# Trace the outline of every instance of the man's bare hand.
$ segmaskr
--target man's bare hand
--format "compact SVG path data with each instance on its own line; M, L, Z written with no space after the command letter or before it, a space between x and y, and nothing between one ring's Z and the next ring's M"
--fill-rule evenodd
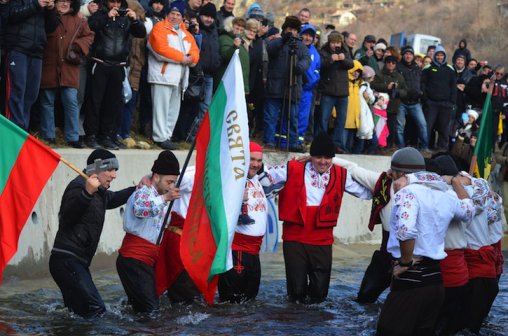
M90 14L94 14L98 9L99 8L98 4L92 1L88 3L87 8L90 13Z
M86 180L85 187L87 193L92 195L97 192L97 191L101 184L98 178L97 174L93 174Z
M166 201L171 201L181 198L180 189L173 186L172 186L168 192L162 195Z

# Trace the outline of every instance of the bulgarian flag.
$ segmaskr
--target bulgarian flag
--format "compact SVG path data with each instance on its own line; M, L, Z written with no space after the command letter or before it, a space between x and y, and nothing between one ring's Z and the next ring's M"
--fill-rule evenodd
M58 165L60 158L58 154L51 150L19 127L0 115L0 285L2 273L8 262L17 251L19 236L30 215L33 208L42 190Z
M492 158L493 142L494 130L492 118L493 114L491 102L491 93L489 92L486 97L481 118L481 122L477 140L475 145L473 157L470 170L474 172L472 175L486 179L488 179L491 169Z
M198 132L196 140L196 167L194 184L183 229L180 247L181 258L186 270L209 304L213 304L218 280L218 274L223 273L232 268L231 244L240 212L250 159L248 121L244 91L243 76L238 51L236 51L231 60L212 100L208 113L206 113Z

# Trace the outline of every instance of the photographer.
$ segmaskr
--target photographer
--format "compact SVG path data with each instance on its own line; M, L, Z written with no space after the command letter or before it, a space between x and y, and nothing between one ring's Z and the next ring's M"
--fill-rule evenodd
M396 71L397 60L395 56L387 56L385 59L385 65L381 71L377 73L375 78L371 85L372 89L378 92L387 93L390 97L390 101L387 108L388 126L389 132L388 145L389 147L393 146L396 133L395 130L395 126L400 105L401 98L405 98L407 94L407 89L405 79L400 73Z
M328 131L328 124L333 107L336 109L336 118L334 123L333 136L333 140L337 153L343 153L346 145L346 134L344 129L347 113L349 90L348 70L353 68L353 61L344 43L344 39L342 34L336 31L332 31L328 36L328 42L324 45L320 51L321 61L321 68L319 90L321 94L320 109L317 121L317 126L315 130L315 136L320 133Z
M130 47L129 40L131 35L142 39L146 34L145 26L140 21L134 11L128 8L126 0L107 0L101 5L99 10L89 18L88 23L91 29L96 34L91 53L91 73L89 78L88 107L84 126L86 135L85 144L91 148L99 148L98 139L101 146L107 149L119 149L115 135L123 105L122 100L122 83L125 77L125 66L129 55Z
M289 114L290 118L289 141L289 149L292 151L302 152L302 148L298 147L297 122L297 105L301 96L303 79L302 81L302 76L310 65L311 61L308 49L297 37L301 27L301 23L296 16L287 16L282 27L282 37L275 38L268 43L267 50L269 58L266 88L265 92L264 125L264 139L265 147L275 147L275 134L278 120L287 126L287 118L285 122L284 119ZM290 70L290 61L291 57L295 57L294 68ZM287 139L287 134L280 134L284 141ZM290 108L288 107L289 94L291 94L291 101ZM295 77L290 80L290 73ZM295 82L291 87L291 80ZM281 109L285 106L285 111Z

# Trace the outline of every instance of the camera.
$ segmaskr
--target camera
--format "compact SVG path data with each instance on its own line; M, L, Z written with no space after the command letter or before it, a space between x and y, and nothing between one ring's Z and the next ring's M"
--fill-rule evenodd
M126 16L127 12L127 9L118 9L117 11L119 16Z

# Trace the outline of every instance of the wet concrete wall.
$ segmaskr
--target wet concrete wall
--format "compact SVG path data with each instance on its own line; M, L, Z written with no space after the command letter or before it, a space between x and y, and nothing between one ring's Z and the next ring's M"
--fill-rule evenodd
M44 189L21 235L17 254L11 260L4 274L32 273L47 269L47 263L58 227L58 213L62 196L67 184L76 176L75 172L61 163ZM343 203L338 226L333 230L338 241L344 243L355 243L359 242L376 243L380 242L380 229L378 228L372 233L366 228L370 212L371 202L358 200L346 194ZM116 190L136 184L142 176L150 173L150 168L160 151L128 150L114 152L119 158L120 168L117 179L112 183L111 190ZM103 256L113 255L120 247L124 234L122 227L122 215L125 208L121 207L107 212L104 228L97 253ZM389 167L389 157L373 156L344 156L343 157L375 171L381 171ZM57 150L62 156L81 169L85 167L86 159L92 150L61 149ZM265 153L265 163L274 164L283 162L291 157L281 153ZM182 166L188 151L175 151Z

